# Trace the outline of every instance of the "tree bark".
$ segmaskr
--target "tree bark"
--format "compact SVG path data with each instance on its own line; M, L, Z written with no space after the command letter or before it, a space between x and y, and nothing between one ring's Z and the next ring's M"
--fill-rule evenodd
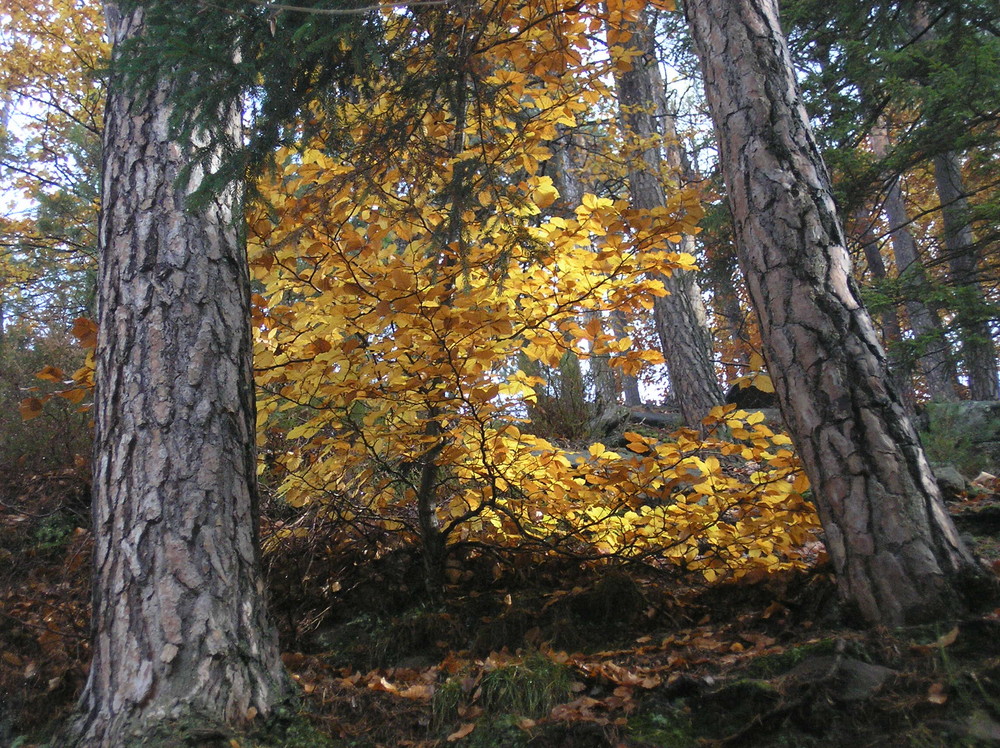
M950 277L958 292L956 319L962 344L962 358L969 381L970 397L974 400L996 400L998 396L998 367L995 347L987 316L984 312L986 304L979 276L980 254L971 226L968 221L969 209L958 156L953 150L935 155L933 162L935 183L941 206L945 250L949 261Z
M776 0L687 0L687 15L705 79L706 94L716 131L741 264L761 327L764 351L782 411L811 482L843 599L871 624L893 625L952 616L989 584L983 570L961 542L947 514L915 432L888 377L885 355L853 280L843 232L835 210L828 174L809 128L778 19Z
M664 88L656 57L650 12L647 8L636 23L628 23L623 31L632 35L624 44L626 49L642 52L642 56L633 59L630 70L615 72L621 118L627 135L640 141L639 158L630 157L627 171L631 206L640 209L653 209L665 206L661 145L676 147L676 135L664 101ZM668 369L673 394L686 424L696 428L711 408L723 402L723 394L719 385L712 357L712 341L707 325L705 309L694 273L677 272L661 279L669 295L653 300L656 327ZM679 173L681 163L675 152L672 167ZM681 251L692 251L690 244Z
M174 140L168 124L175 83L162 79L146 91L126 91L121 73L114 74L109 89L104 136L95 407L93 661L77 713L63 744L93 747L135 745L179 727L203 735L221 735L255 717L266 718L292 693L279 656L275 631L265 612L258 546L254 440L255 416L249 319L249 275L241 232L239 188L229 187L200 209L188 210L185 202L205 176L197 166L183 185L177 177L194 158L195 143ZM114 3L106 3L110 37L116 45L145 32L142 8L120 13ZM228 137L239 139L240 111L233 101Z

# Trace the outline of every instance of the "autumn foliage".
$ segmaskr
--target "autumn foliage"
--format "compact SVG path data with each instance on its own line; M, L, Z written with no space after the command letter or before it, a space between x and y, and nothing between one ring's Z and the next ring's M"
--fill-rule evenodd
M528 2L487 3L467 15L382 13L386 38L397 39L406 64L362 84L334 108L316 108L305 139L276 153L275 168L260 179L248 219L257 377L260 473L289 506L350 538L376 538L392 547L413 543L424 547L432 588L444 581L445 558L454 550L484 547L596 560L609 557L646 563L711 583L801 568L816 560L818 523L788 437L772 430L762 415L727 406L711 412L700 431L617 433L611 445L542 439L529 418L546 382L567 355L584 363L596 355L621 375L636 375L663 361L659 352L640 347L608 323L612 311L640 321L664 288L657 278L696 267L692 256L674 250L682 235L698 232L701 194L664 173L664 183L674 185L662 209L629 209L628 200L600 188L625 174L621 154L636 146L606 103L613 98L610 71L635 64L627 30L640 9L627 4ZM37 375L51 385L21 402L22 417L35 418L54 395L78 404L92 385L92 357L72 376L49 366ZM574 206L559 193L554 154L574 138L601 144L575 176L596 185ZM285 538L309 536L306 523L288 522L267 543L273 552ZM769 388L759 355L751 355L744 382ZM78 319L73 333L88 350L96 344L93 322Z
M264 202L250 214L250 259L259 291L254 297L262 469L280 476L279 492L292 507L314 504L350 528L379 528L428 545L525 546L540 554L569 553L592 558L611 555L699 573L707 581L805 566L802 547L819 528L788 439L765 426L761 415L720 408L707 419L708 438L684 431L663 442L631 431L615 451L603 445L557 445L533 435L527 417L542 380L517 367L519 355L555 368L564 356L609 356L612 366L631 375L662 357L608 334L600 318L614 310L642 316L663 288L656 276L693 267L693 257L670 250L684 232L695 232L701 214L696 192L677 189L663 210L635 211L622 201L590 194L563 216L553 209L560 197L546 166L568 131L603 127L604 70L632 63L619 47L597 51L586 35L622 19L623 8L607 17L598 5L568 8L556 15L547 3L490 3L477 12L474 42L464 36L473 19L454 19L453 49L469 74L449 94L429 94L404 146L377 160L381 128L396 115L390 95L400 82L386 79L341 111L336 133L343 152L333 155L314 143L280 153L278 171L261 185ZM415 46L407 66L420 71L437 65L436 48Z

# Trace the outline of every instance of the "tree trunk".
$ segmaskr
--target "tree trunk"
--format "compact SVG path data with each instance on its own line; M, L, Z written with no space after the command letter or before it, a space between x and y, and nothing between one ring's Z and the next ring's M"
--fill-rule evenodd
M643 405L638 379L635 375L621 373L621 389L622 389L626 406L633 407L638 407ZM611 315L611 322L616 338L621 339L625 338L627 334L627 320L625 314L619 310L614 310Z
M888 377L885 357L870 318L860 301L826 172L796 86L787 46L779 27L776 0L687 0L688 19L705 80L707 99L715 126L742 267L760 323L765 354L781 408L811 482L843 599L869 623L891 625L949 617L989 584L983 570L962 543L948 517L915 432Z
M979 278L980 253L969 220L969 206L962 176L959 154L951 150L935 154L932 160L935 183L940 203L944 245L949 264L951 280L957 292L956 320L962 345L962 357L969 383L970 397L974 400L994 400L998 398L998 364L983 292ZM921 45L937 42L937 30L932 26L926 4L918 1L912 9L910 24L914 42ZM933 111L928 123L935 126ZM921 80L921 85L928 85L927 80Z
M898 178L892 175L887 182L884 209L889 226L891 247L905 297L904 304L911 328L920 346L918 364L925 380L930 398L935 401L954 402L959 399L955 388L957 377L949 345L936 312L929 304L930 288L913 236L908 227L910 222ZM889 147L888 135L883 124L877 124L872 130L869 139L873 154L878 159L887 158Z
M958 293L956 319L962 344L962 356L969 382L970 396L972 400L994 400L998 398L997 356L988 319L983 291L979 279L980 253L971 227L968 221L969 207L964 187L958 155L952 151L936 154L933 160L935 183L941 206L944 242L948 259L951 279Z
M279 656L276 633L265 612L258 546L254 440L255 426L249 319L249 274L240 230L239 189L230 186L200 210L186 210L186 200L205 176L196 166L186 184L177 184L179 172L194 159L195 144L172 139L168 122L175 85L163 79L142 92L126 91L120 72L110 82L104 134L95 409L93 655L89 678L64 744L92 747L134 745L177 728L208 738L270 715L292 693ZM113 2L107 4L109 35L116 45L145 32L142 8L121 14ZM234 101L227 137L239 138L240 113Z
M625 72L616 69L615 78L622 121L627 135L641 142L639 157L629 157L628 176L631 206L649 210L666 206L660 145L664 143L676 148L676 134L671 126L668 133L663 126L674 121L667 114L664 99L664 88L656 57L653 33L647 8L636 23L628 23L623 30L632 34L624 44L626 50L637 50L643 55L633 59L631 68ZM722 403L723 398L712 359L711 335L708 331L704 306L695 277L691 272L678 272L662 279L669 295L654 299L655 320L674 395L686 424L696 428L711 408ZM680 158L675 154L676 164L670 164L679 172ZM688 252L693 249L690 245L681 249ZM658 137L661 144L650 145Z
M912 417L916 412L916 401L912 379L912 363L906 355L894 355L892 351L899 351L903 336L895 304L889 303L884 306L880 316L882 338L888 353L888 364L890 376L900 395L908 416ZM859 210L856 223L861 227L860 234L857 240L861 245L871 274L876 283L884 282L888 275L874 230L874 220L866 210Z

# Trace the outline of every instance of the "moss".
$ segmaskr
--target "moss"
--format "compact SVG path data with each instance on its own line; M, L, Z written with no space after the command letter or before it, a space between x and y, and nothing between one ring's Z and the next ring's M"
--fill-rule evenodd
M834 654L836 649L836 639L825 639L798 647L790 648L783 652L756 657L745 666L740 674L747 678L769 678L785 673L797 665L808 657Z
M633 741L644 744L655 745L661 748L688 748L698 743L698 737L693 727L690 715L683 710L667 706L665 711L659 711L643 713L628 720L628 734Z

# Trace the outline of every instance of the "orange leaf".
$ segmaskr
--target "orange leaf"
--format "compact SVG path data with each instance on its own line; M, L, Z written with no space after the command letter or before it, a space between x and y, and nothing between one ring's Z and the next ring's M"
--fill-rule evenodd
M71 333L83 348L95 348L97 340L97 326L94 321L84 317L75 319Z
M413 700L422 700L431 698L434 690L432 686L421 684L415 684L399 692L399 696Z
M476 725L475 723L465 723L457 730L447 737L447 741L454 742L459 740L467 736L475 729Z
M35 374L36 378L51 382L60 383L65 379L65 375L62 369L49 365L48 365Z
M87 393L87 389L78 388L74 388L55 393L59 396L74 404L78 404L83 400Z
M19 406L20 415L23 421L28 421L41 415L43 411L43 401L34 397L30 397L22 400Z
M940 705L946 703L948 699L948 696L945 692L945 686L941 683L935 683L929 686L927 700L932 703Z

